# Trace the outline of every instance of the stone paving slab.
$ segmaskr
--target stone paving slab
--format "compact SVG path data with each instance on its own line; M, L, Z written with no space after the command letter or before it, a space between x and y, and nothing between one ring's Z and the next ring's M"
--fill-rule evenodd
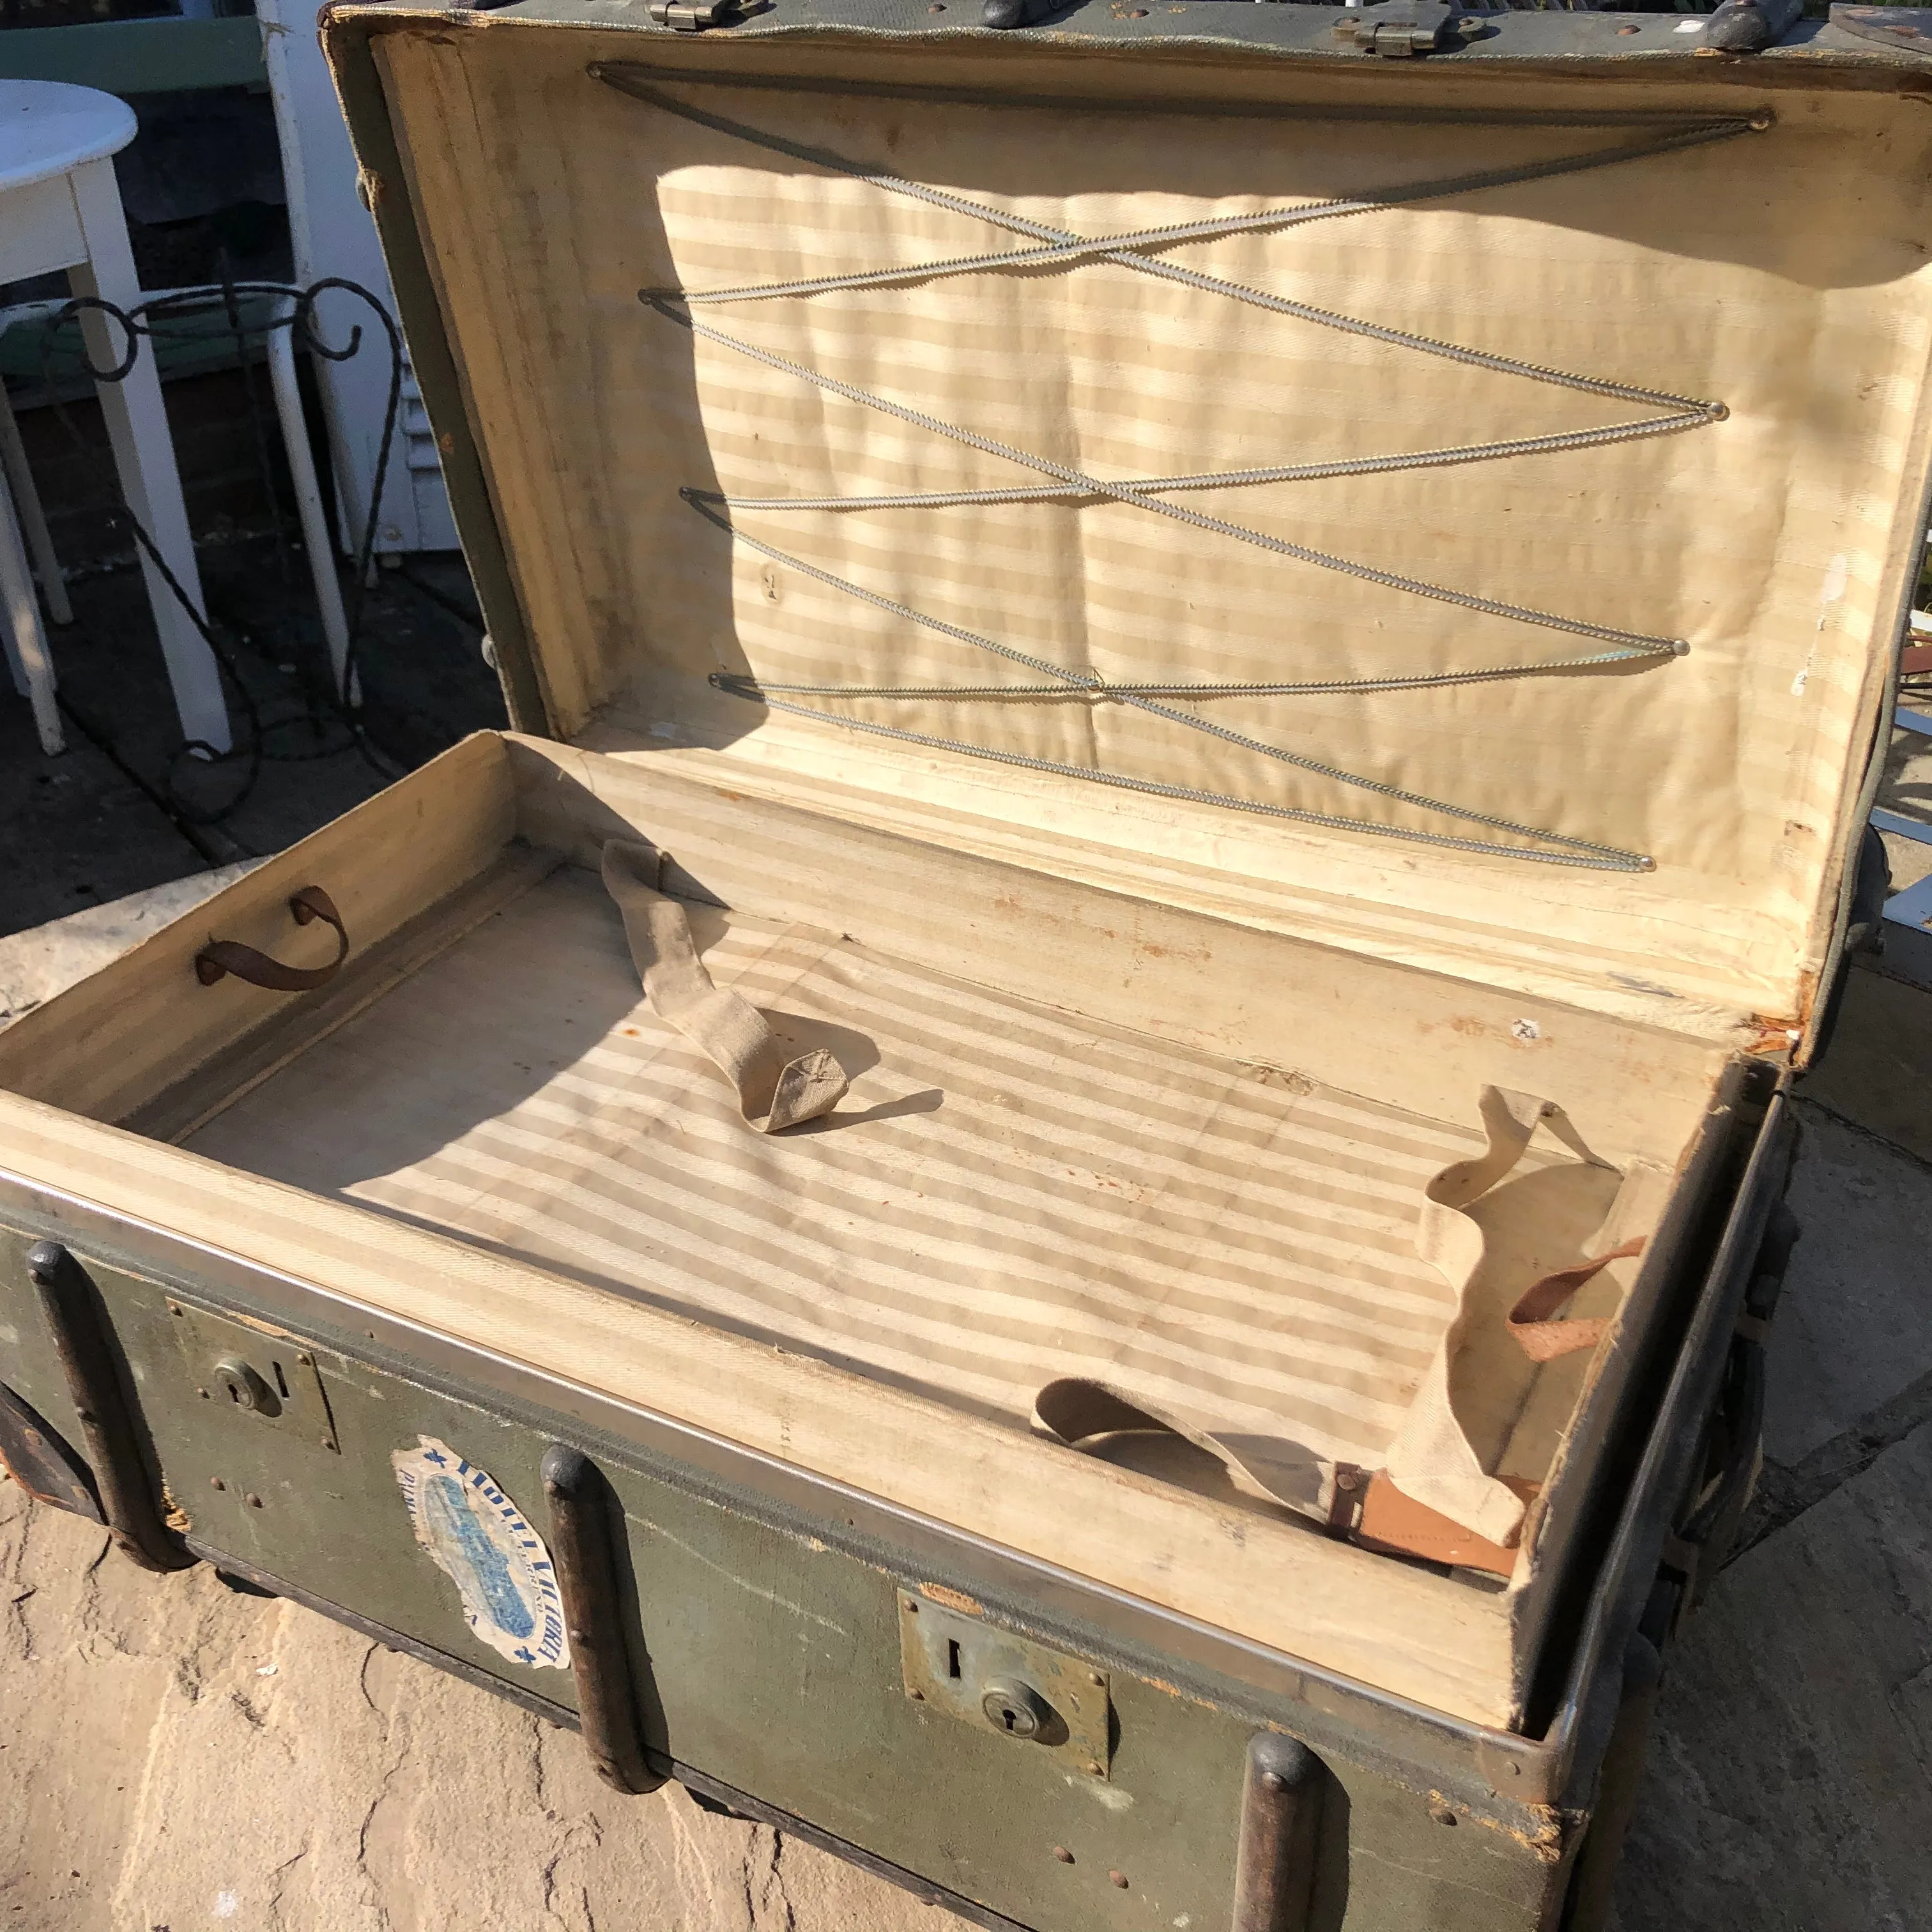
M109 962L264 861L250 858L211 870L194 872L177 880L77 911L25 932L0 938L0 1026L4 1026Z
M1921 1160L1932 1161L1932 994L1876 970L1859 969L1849 974L1836 1035L1825 1064L1802 1081L1800 1090L1808 1097L1871 1130Z
M1642 1795L1616 1886L1622 1932L1918 1932L1932 1922L1932 1425L1885 1452L1868 1469L1728 1567L1670 1656Z
M1928 1275L1932 1269L1932 1167L1814 1103L1800 1100L1802 1142L1788 1200L1804 1231L1792 1258L1768 1356L1765 1453L1774 1463L1793 1466L1932 1368L1932 1320L1928 1320Z
M765 1827L705 1813L676 1786L641 1798L616 1795L596 1780L576 1736L291 1604L230 1592L208 1566L158 1578L109 1552L103 1532L0 1486L0 1928L16 1932L938 1932L958 1922L889 1885Z

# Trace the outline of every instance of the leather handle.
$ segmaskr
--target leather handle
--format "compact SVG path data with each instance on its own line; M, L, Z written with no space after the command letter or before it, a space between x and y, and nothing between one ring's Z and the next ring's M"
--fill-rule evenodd
M196 956L196 976L202 984L212 986L228 974L267 991L302 992L322 986L334 976L348 955L350 944L344 923L328 895L319 886L308 885L293 894L287 903L297 925L305 926L320 918L333 928L338 935L338 949L335 959L320 968L303 968L285 964L244 944L223 940L213 940Z

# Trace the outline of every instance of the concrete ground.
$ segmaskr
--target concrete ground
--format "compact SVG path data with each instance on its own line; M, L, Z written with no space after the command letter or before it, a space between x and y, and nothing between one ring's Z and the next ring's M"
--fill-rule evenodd
M36 1506L0 1486L0 1931L476 1932L925 1932L950 1922L934 1910L770 1829L705 1814L679 1791L621 1798L596 1782L573 1736L291 1605L230 1592L207 1567L157 1580L110 1553L99 1530ZM1772 1342L1765 1474L1738 1554L1671 1654L1644 1792L1617 1888L1622 1932L1886 1932L1932 1926L1932 1322L1927 1319L1927 1257L1932 1253L1932 995L1866 968L1854 972L1832 1053L1803 1088L1804 1147L1791 1198L1804 1226ZM0 941L0 1024L180 910L225 874L194 878Z

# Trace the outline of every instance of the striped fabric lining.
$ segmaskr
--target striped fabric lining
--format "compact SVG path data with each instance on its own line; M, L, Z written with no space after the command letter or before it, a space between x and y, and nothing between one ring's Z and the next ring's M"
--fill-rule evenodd
M643 1004L616 912L594 877L568 869L552 878L198 1132L188 1144L224 1162L358 1202L974 1410L1023 1423L1042 1384L1068 1375L1103 1378L1216 1429L1256 1437L1277 1462L1379 1464L1454 1307L1448 1285L1414 1246L1422 1184L1446 1162L1480 1150L1483 1137L1267 1070L1214 1059L904 966L828 934L692 908L707 966L800 1045L829 1046L854 1078L835 1114L773 1138L747 1132L728 1082Z

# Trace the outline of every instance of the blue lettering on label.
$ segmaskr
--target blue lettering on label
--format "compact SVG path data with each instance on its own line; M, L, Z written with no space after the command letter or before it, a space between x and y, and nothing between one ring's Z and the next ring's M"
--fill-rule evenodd
M568 1667L570 1652L553 1569L541 1537L505 1492L487 1474L443 1444L424 1436L416 1448L395 1452L392 1462L417 1542L454 1584L469 1628L478 1639L510 1661L531 1668Z

